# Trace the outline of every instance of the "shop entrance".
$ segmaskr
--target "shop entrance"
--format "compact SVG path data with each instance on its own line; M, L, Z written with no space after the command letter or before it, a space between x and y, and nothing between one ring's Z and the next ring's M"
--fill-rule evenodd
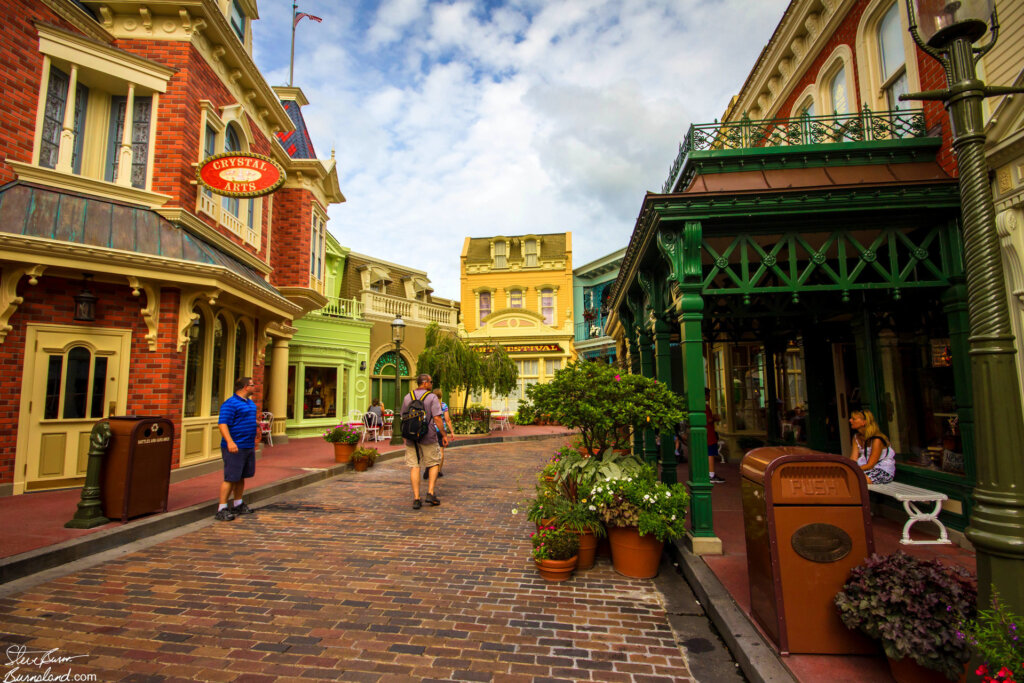
M97 421L114 414L125 414L127 406L127 382L121 380L128 376L131 331L127 330L99 329L57 325L28 325L26 339L25 367L22 378L22 393L15 486L17 492L76 486L84 482L91 429ZM22 487L18 487L18 468Z

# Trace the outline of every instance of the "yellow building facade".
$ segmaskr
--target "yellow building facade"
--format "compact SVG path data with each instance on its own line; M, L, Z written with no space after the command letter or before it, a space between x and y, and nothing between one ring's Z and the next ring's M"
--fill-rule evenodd
M466 238L460 259L461 289L461 315L460 332L473 345L485 347L501 344L515 361L519 372L519 386L508 396L475 396L470 398L500 412L515 412L528 384L545 382L574 357L573 338L572 254L571 233Z

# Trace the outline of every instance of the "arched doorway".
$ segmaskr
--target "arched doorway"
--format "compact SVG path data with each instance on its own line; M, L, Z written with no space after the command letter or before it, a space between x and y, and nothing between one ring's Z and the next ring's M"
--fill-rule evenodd
M393 408L396 402L395 391L396 354L393 349L380 355L373 365L371 377L371 398L380 399L382 404L386 408ZM404 356L398 359L397 368L401 379L402 393L409 391L411 384L411 376L408 363Z

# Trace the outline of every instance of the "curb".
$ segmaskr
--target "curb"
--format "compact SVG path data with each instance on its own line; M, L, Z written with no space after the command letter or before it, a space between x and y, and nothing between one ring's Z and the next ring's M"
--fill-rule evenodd
M206 519L212 519L211 507L217 500L213 499L189 507L139 518L113 528L5 558L0 559L0 585L78 560L158 534ZM338 476L350 470L348 464L335 464L316 471L307 472L263 485L245 492L245 497L248 503L260 502L287 492ZM464 441L453 448L494 443L534 440L567 436L573 432L509 437L486 437ZM399 448L379 455L379 462L404 457L404 449Z
M668 543L666 549L678 565L688 583L746 677L752 683L797 683L797 680L785 665L773 647L767 642L710 569L700 558L678 543Z

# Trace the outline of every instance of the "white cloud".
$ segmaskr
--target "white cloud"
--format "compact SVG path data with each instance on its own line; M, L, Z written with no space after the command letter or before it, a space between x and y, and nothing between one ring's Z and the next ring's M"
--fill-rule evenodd
M645 190L659 190L688 124L716 119L739 88L785 8L786 0L563 0L451 1L401 0L356 4L319 0L302 0L300 10L324 17L324 24L300 24L296 47L296 81L312 102L304 111L318 155L326 158L335 147L342 190L349 201L330 209L330 231L354 250L427 270L438 296L458 297L458 259L465 236L573 231L574 261L580 265L626 245ZM263 19L255 24L256 60L272 84L287 80L288 45L272 27L288 26L290 8L278 3L261 7Z

